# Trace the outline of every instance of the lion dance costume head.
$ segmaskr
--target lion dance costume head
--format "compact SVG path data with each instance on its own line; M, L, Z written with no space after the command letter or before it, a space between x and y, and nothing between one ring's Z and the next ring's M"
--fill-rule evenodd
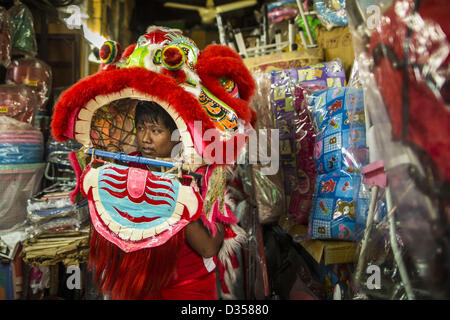
M225 167L234 163L246 142L246 130L252 127L256 120L255 112L248 105L255 89L253 78L236 52L223 45L209 45L201 52L192 40L184 36L179 30L152 27L136 41L122 52L120 45L112 41L105 42L100 51L101 65L97 73L79 81L63 93L55 106L52 122L52 135L60 141L73 139L83 144L85 150L106 150L96 143L97 135L92 130L97 115L104 107L119 101L152 101L162 106L173 119L180 133L181 146L176 162L202 178L200 183L183 183L184 174L163 173L96 160L81 166L74 152L69 156L77 175L77 187L71 195L81 194L88 198L92 225L89 265L101 290L115 299L142 299L158 297L158 292L167 282L173 273L184 238L184 227L191 221L199 218L214 236L217 221L225 226L225 240L218 257L222 264L227 264L243 234L232 211L226 189ZM132 121L134 110L130 109L129 119L123 122Z

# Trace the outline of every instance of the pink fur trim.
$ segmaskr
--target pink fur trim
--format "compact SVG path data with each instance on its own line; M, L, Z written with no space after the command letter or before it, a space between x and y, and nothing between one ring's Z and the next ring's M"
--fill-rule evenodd
M74 151L73 151L69 153L68 157L72 167L74 169L76 176L76 186L74 190L70 193L70 197L71 201L75 204L76 203L75 199L76 195L80 192L80 182L82 171L77 158Z

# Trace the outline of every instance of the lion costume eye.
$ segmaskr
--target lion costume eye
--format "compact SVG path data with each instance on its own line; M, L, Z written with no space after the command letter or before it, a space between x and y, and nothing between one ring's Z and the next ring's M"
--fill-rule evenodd
M158 49L155 53L154 55L153 62L156 65L160 65L161 63L161 56L162 50L160 49Z

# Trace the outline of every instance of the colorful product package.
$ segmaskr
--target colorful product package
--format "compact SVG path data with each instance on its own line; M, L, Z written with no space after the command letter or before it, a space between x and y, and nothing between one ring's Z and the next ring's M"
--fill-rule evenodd
M367 188L362 182L361 167L368 163L368 150L366 145L365 132L364 97L362 89L344 87L323 90L314 92L307 97L312 122L317 133L314 149L314 159L318 174L314 193L313 206L310 216L308 235L310 239L336 239L358 241L363 234L369 202L369 192Z
M369 205L369 199L370 193L362 183L362 179L361 175L338 173L332 173L318 176L315 187L315 191L309 225L308 236L311 239L336 239L353 241L357 241L361 239L364 233L365 223Z
M322 90L326 88L314 85L303 84L293 88L295 109L297 113L297 120L295 123L295 137L296 159L298 185L293 192L289 206L289 213L299 224L304 225L308 224L309 213L312 207L312 201L314 190L315 181L317 176L317 171L313 155L316 134L307 110L304 95L304 90Z
M334 89L328 89L314 93L310 101L310 109L312 116L312 120L316 130L318 132L314 149L314 157L319 175L320 174L343 171L350 173L360 172L360 167L368 163L368 150L366 146L366 137L363 90L354 88L338 88Z
M283 171L285 183L285 190L287 197L287 204L290 204L291 196L299 184L297 176L297 170L295 150L297 116L294 104L293 88L297 85L303 84L314 85L325 87L343 87L346 83L345 73L342 64L338 59L333 61L322 63L307 67L284 70L271 71L271 102L275 116L275 127L279 129L280 147L280 166Z

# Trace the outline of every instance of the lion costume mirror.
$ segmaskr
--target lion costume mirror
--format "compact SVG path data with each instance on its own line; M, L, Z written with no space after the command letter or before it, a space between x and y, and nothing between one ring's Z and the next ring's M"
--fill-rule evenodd
M72 165L77 173L78 184L71 196L82 194L89 200L92 229L89 266L95 270L95 279L102 291L117 299L156 298L155 290L160 289L165 270L172 270L183 238L183 230L190 222L199 219L213 236L217 231L216 223L220 222L224 229L224 241L218 255L219 263L229 264L234 251L245 236L228 204L225 173L226 167L234 163L247 141L246 130L251 129L256 120L255 112L248 106L255 88L253 78L236 52L225 46L211 44L201 52L193 41L177 30L155 27L151 27L137 42L123 50L113 41L106 41L99 52L102 63L97 73L79 81L63 93L55 107L52 123L52 135L60 141L73 139L83 144L83 149L70 155ZM176 127L170 137L174 144L170 154L163 157L151 152L153 147L143 147L139 145L135 116L137 106L144 102L148 102L161 108L169 115ZM90 157L86 164L80 161L80 153ZM205 261L205 265L215 265L216 259ZM146 151L157 156L145 156Z

